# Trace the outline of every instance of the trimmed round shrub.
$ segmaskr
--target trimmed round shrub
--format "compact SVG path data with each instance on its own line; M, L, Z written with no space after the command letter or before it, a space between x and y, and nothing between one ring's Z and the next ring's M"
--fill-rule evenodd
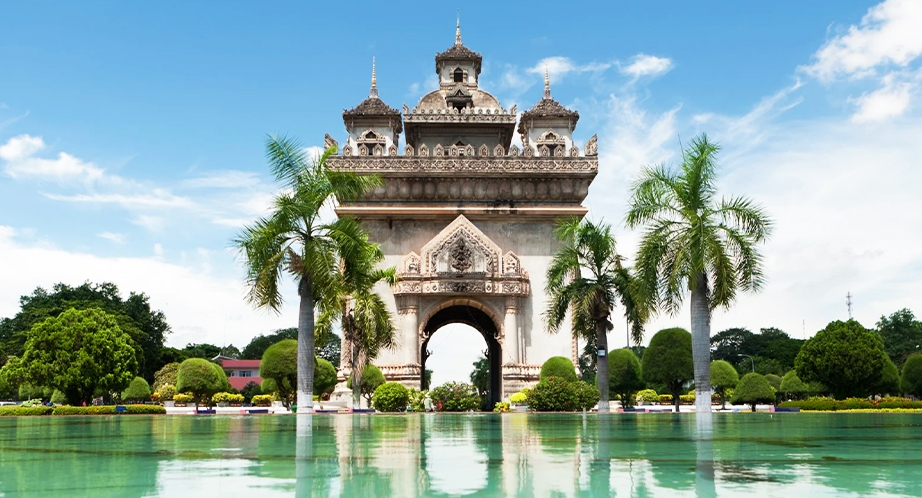
M173 400L177 403L187 403L193 401L193 396L188 394L182 393L178 393L173 396Z
M259 395L255 395L251 398L251 402L255 405L260 406L269 406L272 401L272 394L261 394Z
M539 381L539 382L532 390L528 398L529 402L529 407L534 410L547 412L554 411L574 411L578 409L580 405L580 400L575 386L576 382L571 382L559 377L549 377Z
M646 402L650 403L659 401L659 394L655 390L651 389L646 389L639 391L636 395L636 400L640 402ZM671 401L671 396L669 397L670 401Z
M902 391L906 393L911 394L917 397L922 397L922 354L916 354L909 357L904 364L902 373L901 386Z
M383 412L401 412L405 411L409 403L409 390L401 384L396 382L386 382L375 389L372 399L372 405L375 410Z
M430 395L434 406L437 411L458 412L463 412L475 410L479 408L481 403L481 399L475 386L465 383L448 382L431 390Z
M190 392L202 402L210 401L210 397L217 392L226 391L230 387L226 375L220 366L207 360L199 358L190 358L181 363L178 370L176 390L180 392Z
M260 366L260 376L264 379L273 379L275 388L271 392L277 392L286 407L290 407L290 401L297 389L297 357L298 341L294 339L287 339L278 342L268 347L263 354Z
M886 356L883 343L878 332L866 329L858 321L850 320L846 322L836 321L829 323L826 327L804 343L795 359L795 368L799 377L805 381L817 381L823 383L837 400L851 397L864 397L875 393L877 387L881 382Z
M634 393L647 385L643 381L640 361L632 350L626 348L611 351L608 355L609 377L609 389L611 393L619 397L623 408L630 408L634 406L633 397Z
M332 393L338 381L336 370L332 363L319 357L315 357L314 382L313 390L315 394L324 395Z
M808 390L807 386L799 378L793 369L785 374L782 380L779 391L784 394L790 397L797 398L803 396Z
M692 352L692 341L690 332L681 328L670 328L661 330L652 337L649 345L643 355L642 365L644 380L651 384L664 384L673 398L676 413L679 411L679 397L682 393L683 387L686 382L694 378L694 372Z
M896 394L900 394L900 378L899 371L891 359L885 355L881 381L877 386L876 393L881 395Z
M543 380L551 377L563 379L570 382L577 381L578 379L575 368L571 360L565 357L559 356L550 358L543 364L538 379Z
M511 403L520 404L527 403L528 400L527 395L524 391L520 391L513 394L509 398Z
M135 377L126 389L122 392L121 399L124 401L135 401L135 402L148 400L151 396L151 390L147 381L141 377Z
M780 390L782 379L780 376L773 374L768 374L764 377L769 383L776 391Z
M578 381L570 384L576 390L577 398L577 409L591 410L600 400L600 392L596 386L583 381Z
M722 360L716 360L711 362L710 367L710 372L711 384L720 401L722 408L725 408L726 402L729 397L727 391L736 387L739 381L739 376L735 368L729 362Z
M742 378L735 389L731 400L731 404L736 405L746 404L750 405L753 412L755 412L757 404L761 403L772 404L775 400L775 392L764 376L757 373L749 373Z
M174 386L170 384L164 384L158 389L157 393L159 401L166 401L173 400L176 391Z
M384 384L386 380L379 368L371 364L367 364L364 368L362 372L360 387L360 392L370 404L374 392L379 386ZM347 388L352 389L351 375L347 382Z

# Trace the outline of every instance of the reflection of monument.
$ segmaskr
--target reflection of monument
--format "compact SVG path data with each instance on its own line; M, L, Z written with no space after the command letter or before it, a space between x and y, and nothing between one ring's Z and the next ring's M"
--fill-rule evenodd
M486 340L491 369L491 397L495 401L536 381L540 365L550 356L576 356L575 345L568 333L545 334L541 315L546 305L544 272L559 245L553 233L555 221L568 217L582 217L587 211L581 204L597 171L597 147L594 135L581 152L571 138L579 116L553 99L546 74L543 100L521 115L517 126L516 108L504 109L496 98L478 87L482 56L462 44L459 26L454 45L434 58L440 87L422 97L412 111L404 104L402 113L380 100L374 70L369 98L342 114L349 136L329 166L337 170L380 175L386 182L359 201L338 206L337 214L357 217L386 254L385 264L397 267L399 282L391 289L382 286L379 291L392 308L399 331L399 349L386 352L374 362L390 380L397 380L411 387L420 387L429 338L445 324L464 323L477 329ZM512 143L515 132L521 136L522 148ZM338 145L328 134L326 146ZM404 132L404 147L397 147ZM348 355L348 344L343 345L343 355Z

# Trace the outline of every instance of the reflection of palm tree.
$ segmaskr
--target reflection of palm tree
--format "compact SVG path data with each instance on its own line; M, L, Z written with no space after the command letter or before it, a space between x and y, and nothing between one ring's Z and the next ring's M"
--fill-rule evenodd
M697 412L710 412L710 317L712 310L720 306L729 307L735 299L738 290L758 291L762 283L762 258L755 246L769 236L773 224L762 209L744 197L716 200L716 176L715 159L720 147L708 141L707 135L700 135L684 152L680 171L676 173L663 166L645 169L633 188L631 204L625 223L631 228L644 226L645 230L638 253L636 267L659 306L675 315L681 308L686 290L690 291L691 319Z
M367 235L354 219L340 218L330 224L321 220L321 210L335 202L354 200L370 188L380 184L380 178L333 171L326 167L327 159L335 153L335 147L327 149L317 160L309 162L301 144L291 139L271 137L267 143L267 157L276 180L284 184L284 191L275 197L272 214L244 228L234 241L244 259L247 270L248 299L252 304L278 312L283 304L279 281L286 272L297 281L300 300L298 327L298 370L297 403L299 412L312 412L314 357L314 310L318 301L338 294L341 274L349 274L353 265L368 254Z

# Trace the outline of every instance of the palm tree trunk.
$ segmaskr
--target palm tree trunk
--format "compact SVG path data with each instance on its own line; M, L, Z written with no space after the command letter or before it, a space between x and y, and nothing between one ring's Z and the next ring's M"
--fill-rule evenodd
M710 382L710 308L708 302L708 286L706 273L702 273L697 276L695 285L691 292L691 323L692 345L695 385L695 407L697 413L711 413Z
M597 336L596 340L597 354L597 384L600 394L600 400L598 406L598 413L609 413L609 371L607 357L607 319L603 319L596 322L596 330Z
M313 401L312 396L313 388L315 339L314 334L314 304L312 284L308 278L302 278L300 288L300 301L298 331L297 376L297 413L313 413Z
M353 362L351 375L352 377L353 409L357 409L361 408L362 382L362 377L366 363L364 359L364 355L353 350Z

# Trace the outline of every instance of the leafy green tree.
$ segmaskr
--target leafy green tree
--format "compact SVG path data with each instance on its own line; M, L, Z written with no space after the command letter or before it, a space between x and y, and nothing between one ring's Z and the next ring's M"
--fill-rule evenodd
M241 352L240 359L261 359L265 351L269 346L286 339L292 339L296 340L298 336L298 330L295 326L290 328L278 329L271 333L267 334L261 334L253 338L244 348Z
M909 309L905 308L893 313L888 317L882 316L877 325L877 329L880 333L886 352L895 363L902 364L907 357L922 350L922 324Z
M315 352L317 357L329 361L337 370L340 366L341 354L341 338L337 335L333 333L328 334L324 334L320 337L316 338Z
M881 395L896 394L900 394L900 374L898 368L888 356L884 356L884 365L880 382L876 387L875 393Z
M27 340L21 362L25 380L34 385L40 385L63 391L72 405L90 401L96 391L120 390L127 386L137 373L137 362L130 336L121 330L115 317L97 308L81 310L72 309L34 325Z
M611 351L608 356L608 363L610 379L609 384L610 392L620 396L622 408L632 408L634 404L634 394L638 391L645 388L640 361L632 350L626 348Z
M569 382L573 382L578 380L573 363L568 358L561 356L554 356L545 361L541 368L539 375L539 379L545 379L551 377L561 378Z
M908 357L904 363L902 372L901 387L902 391L917 397L922 397L922 355L915 354Z
M642 364L643 379L648 383L664 384L673 396L675 411L679 413L680 399L683 385L694 377L694 370L692 348L692 336L687 330L680 328L670 328L661 330L654 335L644 353ZM708 390L707 398L711 397Z
M750 373L743 376L733 393L731 400L731 404L735 405L746 404L750 405L753 412L756 412L756 405L761 403L768 404L774 403L775 397L775 392L765 377L757 373Z
M792 370L785 374L782 380L779 391L790 398L800 398L809 392L808 386L797 376L796 371Z
M374 392L377 388L379 386L385 383L385 379L382 373L377 367L372 364L368 364L363 371L360 385L358 391L366 400L370 405ZM355 392L356 390L353 386L351 376L347 381L347 387Z
M590 342L597 348L596 364L597 374L596 383L600 394L599 413L609 412L609 381L608 362L603 358L607 350L607 333L614 328L609 318L617 302L621 302L632 327L633 340L639 344L642 339L643 325L647 318L644 293L627 268L622 265L622 258L616 251L615 240L609 225L593 223L587 220L570 219L559 223L556 229L557 237L563 244L554 257L546 272L548 304L543 316L548 333L557 333L570 312L573 334Z
M284 185L284 190L275 197L273 213L244 228L234 242L244 259L247 270L248 300L256 306L279 312L283 303L280 282L285 272L296 280L300 297L298 330L298 411L312 413L313 402L314 344L314 316L316 304L324 308L323 300L342 294L342 281L349 276L355 266L365 264L369 253L367 236L356 220L344 216L331 223L321 220L321 210L335 201L346 202L357 199L366 191L381 184L381 178L334 171L327 168L326 161L336 152L335 147L329 148L314 162L309 161L301 144L293 139L270 137L267 143L267 158L275 178ZM328 309L336 304L327 301Z
M710 338L711 352L711 356L713 360L721 360L734 364L740 360L743 354L753 356L753 347L755 340L755 334L744 328L732 328L721 331Z
M240 390L240 394L242 394L246 403L250 403L253 396L259 395L263 394L262 388L259 384L254 381L250 381Z
M136 377L122 393L121 397L123 401L130 401L141 402L150 400L151 394L151 387L143 377Z
M221 353L221 348L215 345L206 343L194 344L190 343L185 346L182 351L186 358L200 358L210 360L220 355Z
M160 358L164 340L171 330L162 311L152 311L147 294L131 292L126 300L122 298L117 286L113 283L96 284L87 282L75 288L62 283L55 284L50 292L40 287L35 289L32 294L20 297L20 312L13 317L0 320L0 351L6 352L0 359L2 364L7 355L21 357L30 333L34 326L48 318L53 318L70 309L84 310L93 308L100 309L112 316L121 330L129 336L131 346L136 353L135 360L138 365L138 374L152 381L154 372L164 364Z
M716 360L711 362L710 371L710 381L715 393L717 393L721 401L721 408L726 409L726 398L727 390L735 388L739 381L738 371L728 362L723 360Z
M716 199L716 156L720 147L701 134L683 152L683 160L678 173L664 166L645 168L632 190L632 196L626 222L629 228L646 227L638 253L636 267L647 288L656 290L652 296L659 307L674 315L681 310L686 293L690 293L691 324L694 354L694 377L696 388L696 412L701 413L710 412L710 320L712 311L719 307L729 308L739 291L758 291L763 283L762 258L756 246L765 241L771 232L772 222L762 209L745 197Z
M872 394L881 379L884 366L884 349L879 334L866 329L853 319L846 322L838 321L830 322L827 326L804 344L795 361L797 376L806 382L815 381L820 382L826 386L837 400L849 397L865 397Z
M482 401L481 408L482 411L488 411L492 407L486 406L489 402L488 394L490 389L490 366L487 357L482 357L473 363L474 368L470 375L471 384L475 386Z
M18 396L19 400L24 401L34 399L42 399L44 395L43 392L45 388L37 387L27 383L23 383L19 385L18 392Z
M160 360L161 367L168 364L173 363L179 364L186 359L188 359L188 357L182 350L171 347L165 347L161 349Z
M177 372L176 393L192 393L196 398L198 402L207 404L211 402L211 398L215 393L227 391L230 387L226 375L220 366L202 358L189 358L181 363Z

